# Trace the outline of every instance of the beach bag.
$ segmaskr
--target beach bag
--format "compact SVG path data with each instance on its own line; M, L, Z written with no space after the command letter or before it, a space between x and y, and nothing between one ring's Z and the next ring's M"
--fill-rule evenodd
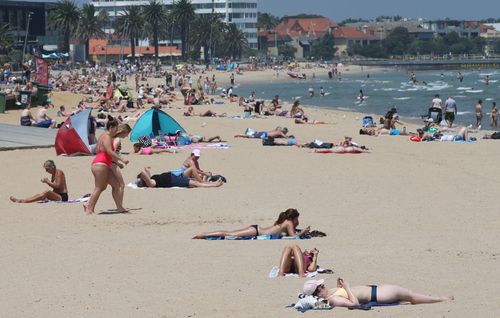
M274 144L274 138L270 137L267 137L262 139L262 145L265 146L273 146Z
M374 125L374 122L373 117L369 116L365 116L362 121L362 127L370 127Z

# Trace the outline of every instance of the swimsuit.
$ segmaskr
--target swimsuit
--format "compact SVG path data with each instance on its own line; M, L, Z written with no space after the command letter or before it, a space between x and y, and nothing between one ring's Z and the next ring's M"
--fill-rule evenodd
M92 164L95 164L100 163L104 164L109 167L110 169L113 163L111 156L106 152L101 151L100 147L98 147L98 152L96 156L92 162ZM115 150L113 144L112 147L112 151L114 151Z
M68 197L68 193L62 193L54 192L60 195L61 197L61 201L63 202L67 202L69 198Z
M183 173L189 168L183 165L180 169L170 171L173 175L178 176L183 175Z
M376 302L378 302L377 297L377 285L368 285L368 287L371 287L371 295L370 302L378 303Z
M255 228L256 232L256 235L254 236L259 236L259 234L258 225L252 225L249 227L251 227Z
M31 126L32 124L30 116L23 116L20 118L20 122L21 126Z

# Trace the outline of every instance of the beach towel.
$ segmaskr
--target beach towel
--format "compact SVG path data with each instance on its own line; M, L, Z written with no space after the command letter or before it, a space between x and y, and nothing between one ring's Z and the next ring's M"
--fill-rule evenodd
M333 307L329 305L327 300L316 296L308 296L310 295L299 294L298 296L299 300L294 304L286 306L290 308L292 307L299 311L303 313L309 310L329 310L333 308ZM401 303L394 303L386 304L375 302L370 302L368 303L360 304L359 308L356 309L363 310L369 310L373 307L378 307L397 306Z
M323 269L320 267L318 265L316 271L312 272L307 272L307 277L309 278L314 277L318 274L333 274L334 272L333 270L327 269ZM279 266L274 266L271 270L269 274L269 278L274 278L278 277L279 271ZM286 272L285 277L299 277L299 275L297 274L291 273L287 273Z
M147 187L138 187L136 183L135 182L131 182L127 184L127 188L128 187L132 189L137 190L137 189L141 190L150 189ZM187 189L189 188L179 187L172 187L168 188L160 188L163 189Z
M192 148L201 149L229 149L229 144L225 143L192 143L194 144L184 145L185 146L172 147L170 148L179 149L194 149Z
M39 203L59 203L57 204L66 203L73 203L86 202L89 200L90 196L90 194L86 194L80 198L66 201L55 201L47 200L37 202Z
M327 149L326 150L322 149L321 150L317 150L313 151L313 153L322 154L341 154L339 155L346 154L357 154L368 153L366 152L359 151L351 152L338 152Z
M222 236L206 237L205 240L266 240L285 239L309 239L312 237L308 236L292 236L270 235L260 235L258 236L226 236L224 237Z

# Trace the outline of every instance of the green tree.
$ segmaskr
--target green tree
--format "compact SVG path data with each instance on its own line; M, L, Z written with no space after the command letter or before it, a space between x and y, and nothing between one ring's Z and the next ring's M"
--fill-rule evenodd
M297 48L287 44L283 44L278 46L278 55L280 55L284 57L286 59L294 59L295 55L296 51L297 53Z
M76 38L80 40L85 42L85 56L88 60L89 54L89 40L92 38L102 38L106 36L104 29L108 21L108 15L106 11L102 10L96 15L95 7L91 4L84 4L80 12L80 18L75 34Z
M238 58L241 59L242 54L244 50L248 47L248 42L245 33L237 28L235 24L229 24L226 31L224 38L224 45L226 53L234 58Z
M144 26L144 17L142 9L140 6L127 6L122 14L118 16L115 22L115 29L118 34L129 39L130 39L131 53L132 59L135 59L135 48L136 42L142 37Z
M217 14L211 15L201 15L197 17L192 26L190 40L193 47L198 51L203 47L204 51L204 58L206 64L209 60L209 51L211 44L212 46L216 43L220 43L224 32L224 25L221 21L221 16Z
M62 31L63 37L62 45L63 46L59 47L60 51L65 52L69 52L70 39L74 34L76 30L75 26L78 26L80 19L80 12L76 4L73 0L62 0L55 4L54 10L50 12L49 17L49 25L54 29Z
M12 36L9 24L4 24L6 25L0 26L0 53L8 54L8 53L12 48L14 41L13 36Z
M402 55L408 52L411 42L412 44L413 38L409 34L407 29L403 27L395 27L392 31L386 38L383 42L383 45L386 49L389 54L398 55Z
M268 13L264 13L258 12L257 17L257 28L263 30L270 30L276 27L279 23L279 18Z
M329 60L333 58L335 54L336 49L333 35L331 33L327 33L321 38L317 40L313 43L312 50L311 54L316 58L320 58L325 60Z
M187 0L179 0L173 2L172 14L174 22L178 29L181 35L181 39L182 43L181 46L182 56L183 60L187 60L189 51L189 45L190 31L191 25L195 18L195 11L191 1Z
M159 59L159 38L164 36L167 30L163 26L168 24L168 17L167 12L165 8L162 3L157 0L150 0L149 4L145 5L143 9L143 13L146 24L146 29L152 37L155 53L155 57Z
M366 46L363 46L359 44L355 44L350 48L349 49L349 54L352 55L358 55L369 58L387 58L388 56L386 50L382 45L378 43L376 44L373 43Z

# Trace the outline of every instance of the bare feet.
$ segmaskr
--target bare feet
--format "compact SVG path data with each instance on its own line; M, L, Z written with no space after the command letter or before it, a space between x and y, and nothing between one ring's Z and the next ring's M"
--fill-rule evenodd
M203 239L204 238L203 234L199 234L197 235L192 238L193 239Z
M88 204L83 204L84 212L88 215L94 214L94 211L89 211L88 208Z
M22 203L22 201L21 200L16 198L12 196L10 196L10 200L15 203Z

